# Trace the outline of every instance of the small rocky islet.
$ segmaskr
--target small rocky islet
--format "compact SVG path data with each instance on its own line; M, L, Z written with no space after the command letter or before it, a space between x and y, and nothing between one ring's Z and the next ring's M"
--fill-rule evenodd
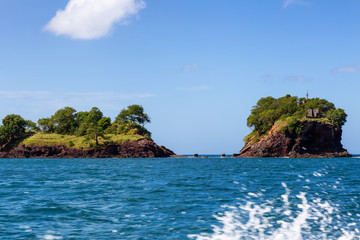
M157 145L151 138L151 133L143 126L150 122L150 118L144 111L143 107L139 105L131 105L122 110L113 122L109 117L104 117L102 112L98 108L94 107L88 112L78 112L74 109L70 107L63 108L55 112L55 114L48 118L39 119L37 124L29 120L25 120L19 115L12 114L6 116L3 120L3 124L0 128L0 157L3 158L142 158L169 157L175 154L164 146Z
M0 151L0 158L148 158L169 157L175 154L172 151L162 146L157 145L154 141L143 138L138 140L131 140L120 143L115 143L107 144L98 148L79 148L69 147L65 144L57 145L40 145L40 144L29 146L21 144L7 151Z
M272 97L261 98L253 108L250 115L247 120L248 126L253 128L252 132L244 138L245 145L240 152L239 157L284 157L303 158L340 157L350 157L351 155L343 147L341 143L342 135L342 127L346 121L347 115L343 109L339 108L335 108L334 104L324 99L316 98L309 99L307 94L306 98L302 98L286 95L287 96L276 99Z

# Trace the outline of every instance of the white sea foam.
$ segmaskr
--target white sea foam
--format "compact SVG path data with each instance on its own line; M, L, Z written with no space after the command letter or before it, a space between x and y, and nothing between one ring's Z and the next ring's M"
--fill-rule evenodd
M226 209L223 213L213 216L218 220L218 225L212 225L212 234L205 233L188 235L189 238L199 240L240 240L244 239L248 240L278 240L329 239L347 240L354 239L360 239L360 232L356 222L343 223L340 213L335 204L332 204L319 198L313 199L308 199L305 192L298 193L295 198L290 196L290 191L285 183L281 183L285 189L285 193L281 195L282 203L275 206L274 201L259 201L257 194L248 194L254 197L253 201L250 200L243 204L236 206L222 206Z
M31 227L26 225L22 225L20 226L19 227L19 228L24 229L29 229Z
M318 177L324 176L323 175L323 174L316 172L315 173L314 171L313 176Z
M46 234L44 235L37 235L38 238L46 240L57 240L64 239L60 236L58 236L50 234Z

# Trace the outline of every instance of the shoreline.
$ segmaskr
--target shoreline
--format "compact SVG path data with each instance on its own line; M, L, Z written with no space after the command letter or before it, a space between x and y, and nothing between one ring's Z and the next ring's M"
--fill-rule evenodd
M163 146L159 146L153 141L146 139L141 139L136 141L129 141L122 143L116 143L108 144L98 149L95 148L91 149L83 149L71 148L64 145L46 146L27 146L23 144L17 146L7 151L0 152L0 158L144 158L165 157L169 157L176 154L175 153Z

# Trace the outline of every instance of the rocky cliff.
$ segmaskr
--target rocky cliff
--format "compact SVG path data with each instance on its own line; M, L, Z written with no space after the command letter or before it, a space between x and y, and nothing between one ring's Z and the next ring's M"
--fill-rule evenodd
M22 144L9 150L0 152L0 158L144 158L165 157L169 157L174 154L172 151L162 146L159 146L152 141L147 139L141 139L136 141L129 141L122 143L108 144L100 149L82 149L70 148L64 145L54 146L27 146Z
M279 127L276 123L267 134L261 137L257 136L253 136L245 145L240 152L240 157L346 157L351 156L343 147L341 143L342 130L341 127L337 127L327 122L323 122L306 120L298 123L300 131L296 133L283 127Z

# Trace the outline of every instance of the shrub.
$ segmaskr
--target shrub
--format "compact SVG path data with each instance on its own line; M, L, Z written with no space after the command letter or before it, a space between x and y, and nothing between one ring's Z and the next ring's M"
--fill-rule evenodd
M320 113L320 117L325 117L331 121L333 125L340 126L345 124L347 115L343 109L336 109L334 104L324 99L315 98L306 100L305 98L299 98L288 94L288 95L277 99L272 97L261 98L253 108L252 107L251 113L247 119L247 125L253 128L253 132L248 136L244 138L246 142L257 133L261 136L267 133L278 120L285 119L287 122L287 128L282 127L281 130L285 132L287 129L291 132L296 133L297 135L301 134L302 128L300 121L305 115L307 109L319 109Z

